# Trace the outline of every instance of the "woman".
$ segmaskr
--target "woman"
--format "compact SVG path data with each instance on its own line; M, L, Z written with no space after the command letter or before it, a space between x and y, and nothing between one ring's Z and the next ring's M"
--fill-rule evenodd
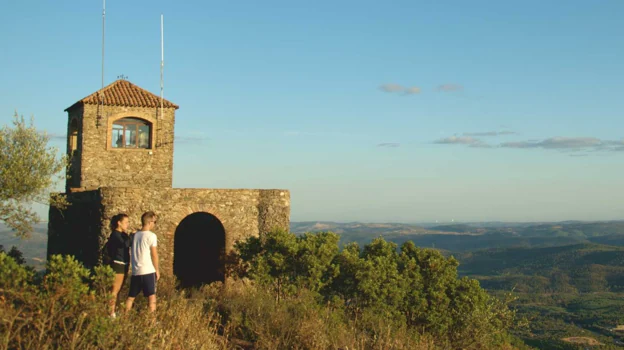
M115 275L112 287L112 297L110 303L110 316L114 318L116 315L115 311L118 295L121 288L125 281L130 265L130 254L131 238L127 232L129 224L129 220L128 215L121 213L112 217L111 224L112 231L108 245L108 253L111 259L110 265L114 271Z

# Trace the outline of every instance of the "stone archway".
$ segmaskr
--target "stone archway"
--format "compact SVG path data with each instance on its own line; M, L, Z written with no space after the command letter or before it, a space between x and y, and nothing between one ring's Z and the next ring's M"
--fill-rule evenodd
M173 271L183 287L196 287L216 281L224 281L225 259L225 230L220 220L213 215L205 212L196 212L185 217L177 226L174 237L174 252Z

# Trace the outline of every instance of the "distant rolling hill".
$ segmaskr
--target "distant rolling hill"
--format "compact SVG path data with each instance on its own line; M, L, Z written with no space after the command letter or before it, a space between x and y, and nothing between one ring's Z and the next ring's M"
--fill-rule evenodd
M411 239L417 246L430 247L459 252L491 248L520 247L538 247L557 246L591 242L624 246L624 221L602 222L583 222L569 221L562 223L512 223L505 227L502 223L478 223L443 225L424 225L389 223L380 224L362 223L306 222L291 222L291 231L296 233L330 231L340 234L342 243L355 242L366 244L376 237L382 236L386 239L400 244Z
M612 235L624 234L624 221L611 221L609 222L576 222L556 223L533 225L514 230L518 235L525 236L556 236L579 237L586 237L584 238Z
M16 246L23 254L28 264L38 269L42 269L45 265L47 250L47 223L34 225L34 230L29 239L23 239L15 236L15 235L9 228L2 224L0 224L0 243L4 248L5 251L9 251L12 246Z

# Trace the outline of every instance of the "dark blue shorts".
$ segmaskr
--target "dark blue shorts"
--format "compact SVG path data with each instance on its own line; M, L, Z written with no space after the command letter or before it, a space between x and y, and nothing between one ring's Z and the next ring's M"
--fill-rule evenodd
M143 291L143 295L146 297L156 294L156 273L151 273L151 274L132 276L130 286L129 293L129 297L134 298L138 295L140 291Z

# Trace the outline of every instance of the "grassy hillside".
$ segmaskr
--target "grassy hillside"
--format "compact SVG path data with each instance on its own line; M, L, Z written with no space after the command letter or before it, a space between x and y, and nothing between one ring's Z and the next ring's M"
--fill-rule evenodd
M456 255L460 261L459 270L461 274L478 279L482 287L497 295L512 290L519 298L516 304L520 316L525 317L529 322L529 328L518 333L529 345L547 349L568 348L569 344L561 339L581 336L603 344L601 348L610 348L620 337L611 330L624 322L624 247L603 245L591 243L584 243L562 246L546 247L491 249Z
M617 292L624 291L624 247L620 247L585 243L572 245L538 248L522 248L490 249L482 251L461 254L457 256L461 263L459 270L461 274L468 276L474 276L481 279L483 286L490 289L509 289L515 286L525 292L534 292L538 293L551 292Z

